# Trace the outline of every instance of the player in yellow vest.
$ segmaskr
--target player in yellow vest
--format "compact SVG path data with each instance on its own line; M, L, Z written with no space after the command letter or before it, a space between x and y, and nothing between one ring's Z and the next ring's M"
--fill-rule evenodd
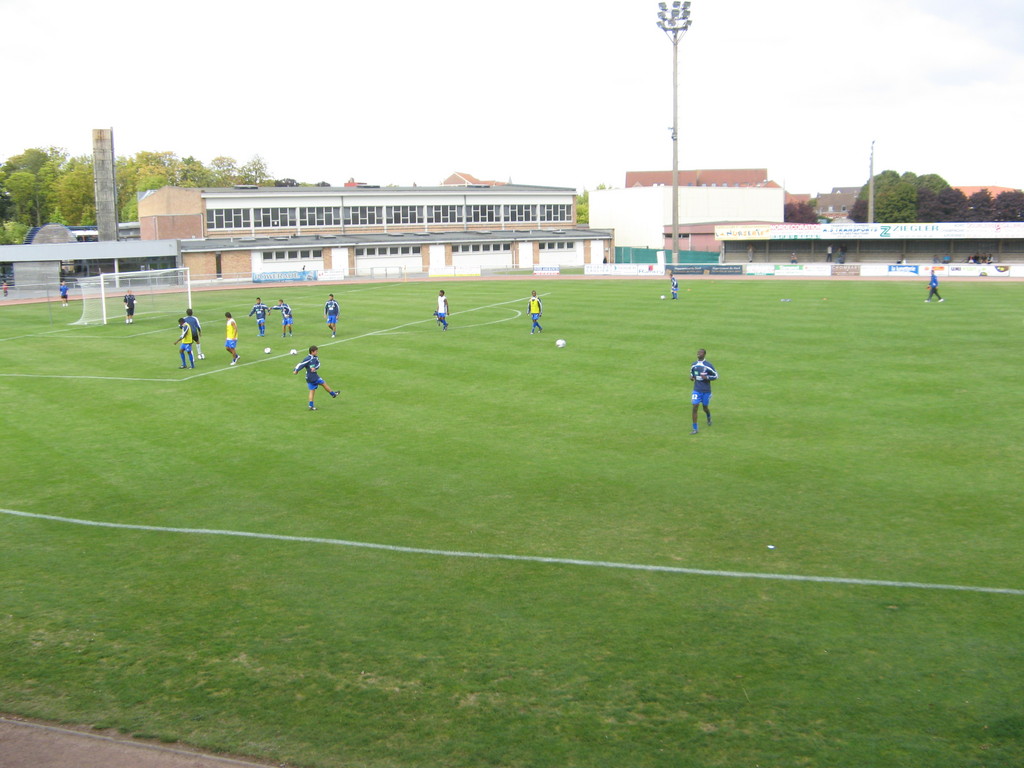
M237 323L233 318L230 312L225 312L226 322L226 338L225 347L228 353L232 355L232 360L230 365L234 365L238 362L239 356L236 349L238 337L238 328Z
M536 332L540 334L543 330L539 323L539 320L542 315L542 302L537 296L535 289L531 294L531 296L528 301L528 312L532 319L531 335Z
M178 340L173 343L179 344L179 350L181 361L180 369L190 368L195 368L195 362L192 350L193 339L191 326L186 322L185 318L179 318L179 328L182 330ZM188 361L189 365L186 365L186 352Z

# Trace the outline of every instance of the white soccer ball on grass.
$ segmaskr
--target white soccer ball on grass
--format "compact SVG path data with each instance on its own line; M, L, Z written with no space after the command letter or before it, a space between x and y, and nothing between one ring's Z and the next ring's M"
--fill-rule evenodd
M264 350L264 351L266 354L270 354L272 350L271 349L270 347L266 347Z
M297 350L295 349L291 349L290 352L291 355L297 355Z
M566 345L566 341L563 339L559 339L555 342L557 348L564 348Z

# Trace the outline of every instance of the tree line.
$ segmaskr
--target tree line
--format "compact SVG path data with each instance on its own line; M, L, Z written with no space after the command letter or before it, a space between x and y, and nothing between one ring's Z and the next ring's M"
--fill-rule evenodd
M29 149L6 160L0 167L0 245L22 243L30 228L52 223L74 226L95 226L96 220L93 162L92 156L72 157L63 149L51 147ZM274 178L259 154L240 166L233 157L218 156L207 165L191 156L182 158L171 152L142 151L130 157L118 157L115 162L119 222L138 221L137 193L170 185L181 187L229 187L240 184L266 186L331 186L328 182L304 183L291 178ZM578 220L584 224L588 219L586 192L582 198Z
M0 167L0 244L17 244L22 242L30 228L54 222L70 226L92 226L96 224L93 160L91 156L72 157L63 149L50 147L29 149L6 160ZM119 221L137 221L137 193L170 185L185 187L228 187L240 184L300 186L293 178L274 179L264 160L258 155L240 166L235 159L225 156L216 157L207 165L192 156L181 158L171 152L142 151L130 157L119 157L115 160ZM330 186L322 181L313 186Z
M1003 191L994 197L988 189L982 189L968 196L958 189L952 187L938 174L917 175L911 172L900 173L887 169L874 177L874 222L881 223L1006 221L1024 221L1024 190ZM819 217L813 203L787 203L784 221L796 223L818 223ZM861 189L848 217L855 222L868 222L869 188L866 184Z

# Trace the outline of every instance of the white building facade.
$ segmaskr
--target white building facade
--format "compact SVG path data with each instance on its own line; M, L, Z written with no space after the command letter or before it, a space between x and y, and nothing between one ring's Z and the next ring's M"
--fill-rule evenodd
M672 186L638 186L624 189L593 190L589 192L591 227L614 230L616 246L660 249L665 247L665 231L672 223ZM733 222L784 222L785 191L779 187L679 186L679 225L692 230L695 225L710 225ZM681 241L680 250L688 250L688 245Z

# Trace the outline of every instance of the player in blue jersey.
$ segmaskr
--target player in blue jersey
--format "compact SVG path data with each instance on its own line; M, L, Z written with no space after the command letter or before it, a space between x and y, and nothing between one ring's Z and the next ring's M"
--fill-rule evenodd
M185 318L179 318L179 327L181 331L179 338L174 343L179 345L179 352L181 360L180 369L190 368L195 368L195 362L192 350L192 345L193 339L191 326L186 322ZM188 361L189 365L186 365L186 354Z
M332 390L319 374L320 360L318 356L318 347L314 345L309 347L309 354L293 369L293 374L298 374L301 370L306 369L306 380L309 393L308 410L317 410L314 400L316 390L322 386L335 399L340 392Z
M706 350L700 348L697 352L697 361L692 364L690 370L690 379L694 382L692 396L692 434L698 434L698 409L701 405L706 415L708 427L713 423L709 407L711 399L711 381L718 379L718 373L712 364L705 359Z
M265 336L266 324L266 320L270 307L262 302L261 298L257 297L255 303L248 316L256 316L258 327L258 336L261 337Z
M201 325L196 317L194 316L192 308L187 308L185 320L190 326L192 330L193 342L193 350L195 354L195 359L200 360L205 359L204 355L201 351L201 345L200 341L202 332Z
M327 325L330 329L332 338L336 337L336 328L338 316L340 311L340 307L333 294L329 294L329 300L325 303L324 314L327 321Z
M678 299L679 284L676 276L673 273L671 276L671 297L674 301Z
M933 268L931 271L929 282L929 292L925 302L929 304L933 295L938 299L940 303L944 301L939 294L937 289L939 283L937 275Z
M531 292L531 296L528 301L528 313L532 319L531 336L535 331L540 334L543 330L539 323L543 310L542 303L535 290Z
M289 305L285 303L283 299L279 299L278 304L270 308L272 310L277 310L282 312L282 338L292 335L293 325L293 320L292 311Z
M63 308L68 306L68 292L69 288L65 281L61 279L59 289Z

